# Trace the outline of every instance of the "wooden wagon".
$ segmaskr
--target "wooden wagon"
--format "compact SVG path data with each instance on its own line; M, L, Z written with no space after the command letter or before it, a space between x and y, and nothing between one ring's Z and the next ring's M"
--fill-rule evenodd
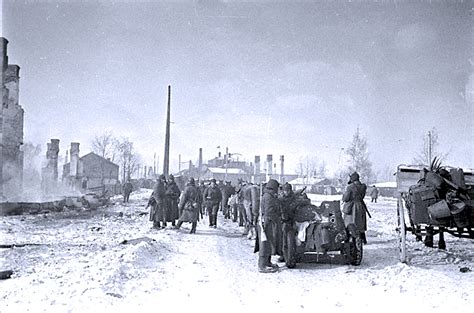
M411 232L420 241L424 239L425 246L433 247L433 236L439 234L438 248L445 249L444 232L456 237L474 239L474 201L474 170L459 169L444 167L445 172L461 173L462 183L455 183L438 175L437 179L446 186L447 194L441 192L429 184L420 184L426 177L428 170L421 166L399 165L396 172L398 198L397 205L397 210L400 259L403 263L407 263L406 233ZM457 195L458 199L451 195Z

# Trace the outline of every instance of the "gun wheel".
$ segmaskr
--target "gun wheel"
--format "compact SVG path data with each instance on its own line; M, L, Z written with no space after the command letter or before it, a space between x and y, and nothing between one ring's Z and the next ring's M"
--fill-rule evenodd
M350 263L352 265L359 266L361 263L363 256L363 241L361 237L359 236L355 237L351 237L350 240L350 253L349 251Z

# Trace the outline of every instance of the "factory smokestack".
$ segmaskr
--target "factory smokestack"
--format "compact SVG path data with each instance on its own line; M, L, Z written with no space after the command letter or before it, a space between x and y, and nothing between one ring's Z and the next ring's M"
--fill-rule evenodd
M260 167L260 156L255 156L254 165L255 163L254 171L254 175L256 176L260 175L261 170Z
M271 154L268 154L267 157L267 175L272 175L273 173L273 158Z
M281 155L280 158L280 182L283 183L284 171L284 155Z
M199 148L199 152L198 169L198 177L200 180L200 176L202 171L203 159L202 152L202 148Z

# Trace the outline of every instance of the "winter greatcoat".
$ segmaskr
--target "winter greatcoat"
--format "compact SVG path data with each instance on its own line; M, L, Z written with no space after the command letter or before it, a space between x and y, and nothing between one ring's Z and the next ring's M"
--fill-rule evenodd
M260 213L260 204L259 193L260 195L259 187L255 185L249 185L244 187L243 188L242 192L243 194L243 204L245 209L247 220L247 225L254 226L257 224L258 217Z
M344 214L344 221L346 226L350 224L355 224L359 232L363 232L367 230L366 211L366 206L363 200L365 196L367 187L366 185L357 180L349 184L343 196L342 201L345 201L343 210Z
M221 208L225 216L229 217L230 214L228 210L229 206L228 201L231 195L235 193L235 189L232 185L228 184L224 184L226 185L222 186L221 193L222 195Z
M370 195L372 199L377 199L379 194L379 191L377 187L373 187L373 189L371 191Z
M296 210L300 202L296 197L296 196L292 191L287 195L285 195L280 198L281 206L282 230L282 250L286 265L291 268L295 266L296 262L296 238L298 230L296 226L295 221Z
M206 202L206 207L207 207L209 211L207 212L210 214L217 215L217 212L219 208L219 204L222 200L222 196L221 191L217 185L213 187L211 186L210 186L205 190L204 195L204 199Z
M198 188L193 185L194 184L187 183L179 201L179 208L182 213L179 219L180 222L197 222L202 203L201 194Z
M282 245L281 241L282 237L281 222L281 211L280 202L277 197L277 191L267 188L265 188L262 200L261 209L262 207L262 220L263 228L261 231L265 232L266 239L268 240L260 242L259 251L259 257L268 257L272 255L282 255ZM260 233L260 240L262 237Z
M150 219L155 222L161 222L163 219L163 209L165 204L166 198L165 194L166 188L164 183L162 180L158 180L154 187L153 193L152 196L155 200L155 204L151 212L151 217Z
M179 218L178 207L178 202L181 192L179 188L175 182L174 181L170 181L167 186L166 189L165 196L166 194L166 210L165 214L167 223L168 222L172 222L177 219Z
M128 202L129 198L130 195L133 189L133 186L131 182L126 182L123 187L124 198L124 202Z

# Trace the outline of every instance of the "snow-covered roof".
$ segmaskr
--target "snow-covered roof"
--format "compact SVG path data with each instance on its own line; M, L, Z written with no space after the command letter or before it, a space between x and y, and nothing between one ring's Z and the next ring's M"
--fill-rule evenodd
M324 178L317 178L311 177L307 178L303 177L299 177L288 182L289 184L296 185L312 185L320 182L324 180Z
M374 185L378 188L397 188L397 183L396 181L394 182L383 182L372 184Z
M403 164L398 166L399 171L420 171L424 168L429 168L429 166L419 165L405 165ZM474 169L472 168L462 168L463 172L466 174L474 174ZM448 171L457 167L455 167L447 165L445 166L443 165L442 167L447 169Z
M208 169L211 173L218 174L224 174L226 173L226 169L225 168L209 167ZM246 172L239 168L228 168L227 170L227 174L246 174Z

